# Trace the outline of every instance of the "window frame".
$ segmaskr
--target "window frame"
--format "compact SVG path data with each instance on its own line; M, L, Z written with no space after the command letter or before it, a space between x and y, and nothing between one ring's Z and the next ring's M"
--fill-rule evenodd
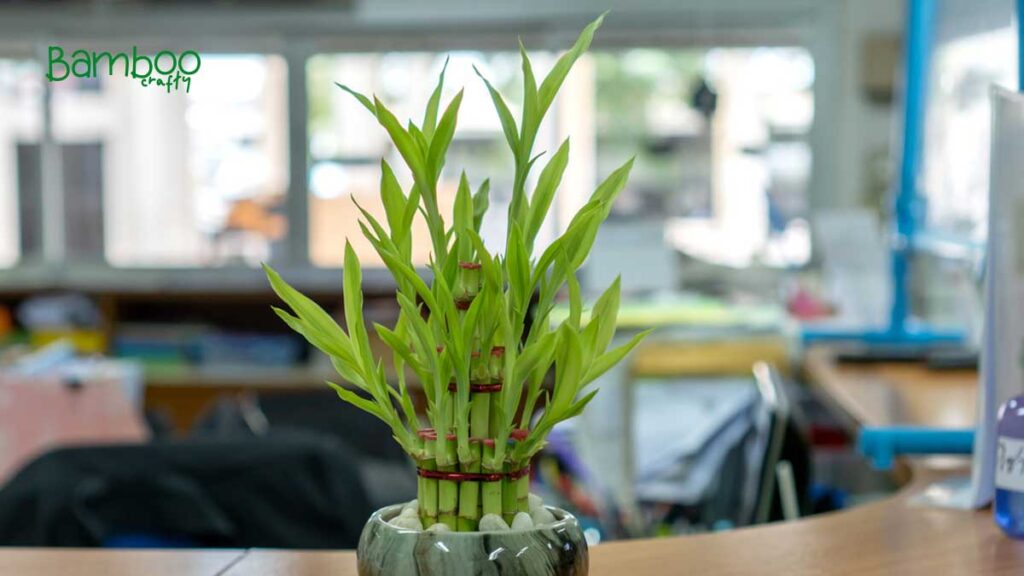
M355 17L341 10L307 9L281 21L276 12L253 8L240 18L229 12L179 11L167 27L149 21L140 13L90 20L84 25L75 13L41 16L27 13L9 20L12 34L0 44L0 57L34 55L45 71L46 48L51 42L40 37L60 38L61 46L91 45L144 46L223 53L264 53L281 55L287 64L288 178L285 212L289 225L284 259L274 263L302 289L340 290L340 268L316 268L309 259L308 120L306 61L318 54L337 53L474 50L505 51L515 46L508 39L524 30L523 41L536 50L560 51L570 44L587 17L573 14L549 17L484 17L478 23L444 17L403 24L388 15ZM816 207L815 191L822 189L822 168L835 164L824 151L834 105L826 95L835 94L837 78L829 69L839 59L833 33L839 22L838 11L811 3L777 1L786 9L768 12L757 0L749 0L745 10L710 7L681 9L670 14L623 14L607 23L593 46L600 49L637 47L798 46L806 48L815 62L815 115L809 140L813 150L809 205ZM56 228L62 228L59 186L44 180L44 202L43 254L22 254L12 268L0 269L0 291L39 288L94 291L265 292L267 288L261 270L239 266L211 268L120 268L103 262L67 260ZM395 288L388 270L374 267L363 270L366 289L382 292ZM44 81L44 148L53 148L49 101L52 86ZM168 30L188 30L177 36ZM749 16L752 9L762 16Z

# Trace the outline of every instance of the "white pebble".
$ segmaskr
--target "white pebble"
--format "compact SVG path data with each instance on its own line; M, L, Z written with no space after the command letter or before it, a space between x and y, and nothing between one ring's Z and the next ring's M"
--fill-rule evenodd
M525 512L518 512L515 516L511 525L511 529L515 531L518 530L532 530L534 527L534 523L530 515Z
M410 516L400 515L389 523L394 527L402 529L411 530L422 531L423 528L421 520L416 516Z
M411 508L403 508L400 513L400 516L405 517L418 517L418 510Z
M451 528L447 525L443 523L436 523L427 528L427 532L435 532L439 533L444 532L450 532Z
M502 517L496 514L486 514L479 520L479 531L484 532L507 531L510 529L507 523L503 519Z
M556 520L553 514L547 509L543 507L539 507L531 511L531 517L535 526L538 527L553 524Z
M402 512L405 513L406 510L412 510L417 513L419 509L418 500L414 499L403 506Z
M541 497L533 493L529 493L528 498L528 507L531 512L535 509L543 506L543 501Z

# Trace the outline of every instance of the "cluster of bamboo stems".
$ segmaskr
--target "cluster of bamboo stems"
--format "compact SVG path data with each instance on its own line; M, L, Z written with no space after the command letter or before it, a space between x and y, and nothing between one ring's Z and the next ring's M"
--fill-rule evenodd
M565 140L533 181L529 176L537 159L532 148L542 121L570 69L587 48L603 17L591 23L539 84L522 45L523 107L518 121L496 89L483 76L516 164L504 254L492 255L480 236L480 228L489 204L489 183L485 180L474 190L462 173L449 225L442 216L437 199L438 184L455 127L463 92L458 92L441 112L444 70L428 102L422 122L402 125L380 100L367 97L339 84L371 113L387 132L413 177L407 193L386 161L381 160L381 197L387 218L383 223L361 207L361 229L396 280L399 318L392 328L374 324L375 333L392 350L393 380L387 379L382 360L372 354L363 314L360 264L350 244L346 246L343 270L345 330L320 307L285 282L270 266L265 267L272 288L292 310L274 309L285 322L328 356L345 384L329 383L343 400L383 420L420 471L418 489L420 517L424 526L442 523L457 531L475 530L482 515L499 514L507 521L528 507L528 464L554 425L580 413L597 391L584 388L626 356L646 334L640 334L618 347L610 348L619 306L619 281L614 282L585 314L576 273L588 255L599 227L628 178L632 159L606 177L560 235L534 259L535 242L568 163L569 141ZM413 265L411 228L417 215L425 219L432 245L429 284ZM426 398L425 421L416 411L405 380L407 371L415 375ZM567 289L569 316L554 327L549 319L556 300ZM541 385L553 366L555 375L549 391Z

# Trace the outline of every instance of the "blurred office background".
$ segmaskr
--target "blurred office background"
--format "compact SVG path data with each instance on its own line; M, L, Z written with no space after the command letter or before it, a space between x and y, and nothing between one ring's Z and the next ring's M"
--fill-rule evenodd
M341 263L346 239L363 261L369 319L386 324L396 317L389 276L359 231L353 199L378 214L379 158L402 164L382 129L335 81L378 95L402 118L418 113L447 59L447 94L467 90L440 194L449 211L461 169L475 182L490 176L492 205L484 240L500 251L513 163L477 67L517 106L518 35L544 71L599 9L612 9L591 50L574 68L539 135L537 150L551 150L571 135L571 161L541 242L555 238L601 178L633 154L637 164L584 270L584 289L593 294L621 272L626 293L622 331L658 326L651 343L605 381L592 415L557 431L534 476L535 491L582 514L594 539L721 529L784 516L761 482L766 441L764 386L781 386L790 400L784 456L794 467L801 514L833 509L890 486L852 454L848 430L803 378L803 327L823 322L857 330L886 324L893 296L888 254L900 140L905 3L887 0L741 0L517 2L367 0L282 2L96 0L0 1L0 383L0 474L9 504L28 497L33 478L88 475L74 454L47 450L85 443L149 442L150 452L99 453L109 479L153 454L169 470L187 460L198 478L226 452L263 454L258 471L277 464L347 485L352 510L328 520L273 510L252 533L186 538L190 544L349 546L370 509L414 494L414 478L384 428L350 410L321 388L331 366L283 326L268 308L276 302L258 266L267 261L332 312L341 315ZM978 248L984 240L987 185L988 82L1014 83L1016 39L1011 2L943 0L932 64L921 190L935 250L916 257L909 294L914 318L955 327L973 342L979 329ZM107 77L45 81L49 45L93 51L198 51L203 63L188 92L144 88L134 79ZM239 488L257 498L294 489L287 478L241 474ZM19 534L13 543L120 544L113 529L48 540ZM417 262L429 260L426 228L414 224ZM301 538L319 521L338 538ZM136 527L122 532L167 535L174 527ZM338 467L315 467L293 455L306 452ZM69 394L97 394L90 404L62 404ZM750 371L759 360L773 365L759 384ZM613 456L594 448L595 439L618 442ZM119 492L111 488L95 497L96 508ZM758 499L769 501L769 512L754 514Z

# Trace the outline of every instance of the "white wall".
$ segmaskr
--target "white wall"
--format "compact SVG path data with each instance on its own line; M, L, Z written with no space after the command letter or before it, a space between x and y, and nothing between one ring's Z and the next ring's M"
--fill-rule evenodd
M871 192L869 172L872 155L882 150L889 150L894 135L893 112L900 109L896 106L872 103L865 97L861 82L863 43L873 33L897 33L902 37L905 3L892 0L842 0L840 21L841 25L839 91L840 99L836 108L839 113L835 142L836 152L839 158L835 181L834 207L844 207L864 204Z

